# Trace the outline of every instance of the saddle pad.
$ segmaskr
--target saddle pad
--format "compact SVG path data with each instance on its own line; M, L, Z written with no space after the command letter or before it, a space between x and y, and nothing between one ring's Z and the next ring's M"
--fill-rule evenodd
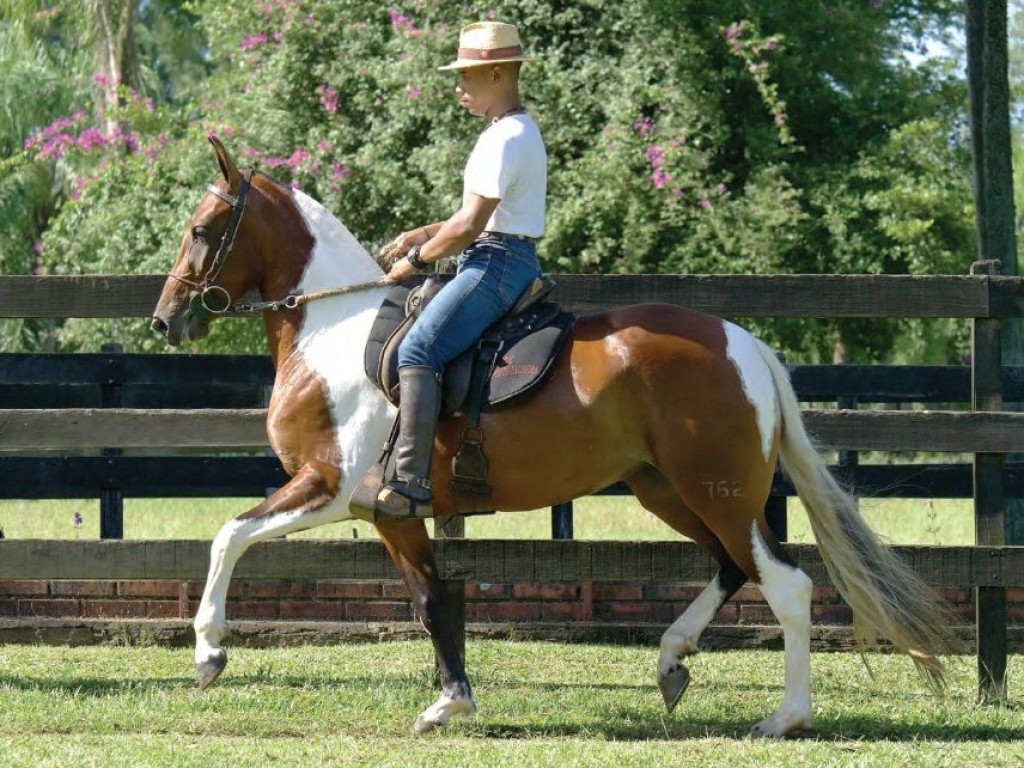
M391 398L390 394L380 379L380 369L385 348L389 341L406 317L406 303L412 287L404 285L395 285L389 292L382 303L371 329L364 352L364 369L368 378Z

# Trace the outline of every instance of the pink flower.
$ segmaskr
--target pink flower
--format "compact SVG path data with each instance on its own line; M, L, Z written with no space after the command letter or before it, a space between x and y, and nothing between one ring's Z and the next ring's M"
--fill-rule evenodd
M331 180L336 181L342 179L348 176L351 173L343 163L333 163L331 171Z
M41 254L43 250L43 242L41 239L37 239L33 245L33 249L37 254Z
M256 35L245 37L240 44L243 51L249 51L258 47L264 44L268 41L268 35L261 33Z
M101 147L105 146L109 143L107 137L95 128L88 128L79 134L77 141L78 147L85 151L89 151L97 147Z
M651 118L646 116L638 118L634 123L633 128L634 132L638 134L642 138L646 138L653 131L653 122Z
M664 170L659 168L652 173L650 177L652 183L656 188L660 189L667 185L671 181L671 177Z
M419 99L422 93L421 88L413 86L415 87L410 88L407 94L408 99L413 100Z
M705 197L700 199L699 205L702 209L707 210L711 209L711 201Z
M322 84L316 88L316 92L319 96L320 103L324 110L332 114L336 113L338 109L338 100L336 91L324 84Z
M411 25L411 19L407 16L403 14L396 8L393 7L389 9L389 15L391 23L396 29L402 29Z
M311 154L306 150L300 147L300 148L295 149L292 155L286 162L293 170L297 170L303 163L311 157Z
M647 147L646 154L650 162L653 169L658 169L661 167L664 156L664 150L661 146L652 144Z

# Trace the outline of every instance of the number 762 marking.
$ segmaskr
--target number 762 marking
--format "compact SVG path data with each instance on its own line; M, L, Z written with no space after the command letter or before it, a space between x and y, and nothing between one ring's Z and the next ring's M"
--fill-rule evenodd
M707 480L700 483L706 490L710 500L743 497L743 481L736 480L732 481L726 480Z

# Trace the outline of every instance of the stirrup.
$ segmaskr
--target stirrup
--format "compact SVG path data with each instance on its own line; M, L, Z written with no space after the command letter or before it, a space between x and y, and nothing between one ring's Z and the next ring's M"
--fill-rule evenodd
M425 519L434 517L432 502L432 496L420 501L400 492L389 484L383 487L378 494L374 506L374 520L414 519Z

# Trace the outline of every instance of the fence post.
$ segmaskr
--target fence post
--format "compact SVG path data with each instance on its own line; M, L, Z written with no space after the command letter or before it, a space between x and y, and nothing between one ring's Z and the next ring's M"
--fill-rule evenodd
M763 512L766 523L779 542L786 542L788 538L788 497L783 494L770 493L765 503ZM785 366L787 357L781 353L776 353L777 359ZM774 477L778 477L780 466L777 461Z
M976 607L979 692L984 701L1005 700L1007 695L1006 676L1007 654L1006 594L1004 586L982 586L975 589ZM973 319L971 368L972 376L972 409L976 411L1002 411L1002 369L1000 319L987 317ZM1000 546L1005 545L1003 467L1003 455L996 453L978 453L974 455L973 472L976 545ZM971 275L994 275L999 273L999 263L995 261L982 261L972 264Z
M551 532L552 539L559 540L570 540L574 538L573 523L573 503L570 501L557 504L551 507Z
M447 618L452 635L456 639L459 656L465 664L466 652L466 616L465 587L466 583L464 578L449 578L442 581L443 590L448 613ZM465 538L465 518L459 515L434 518L434 526L435 538L442 539ZM435 666L435 673L439 672Z
M100 539L123 539L124 534L123 513L123 490L116 488L101 487L100 492ZM122 345L115 343L101 345L101 352L112 356L106 360L106 373L101 384L101 408L116 408L122 405L121 385L124 378L121 361L114 356L124 354ZM101 450L101 456L106 457L120 456L124 451L114 448L106 448Z

